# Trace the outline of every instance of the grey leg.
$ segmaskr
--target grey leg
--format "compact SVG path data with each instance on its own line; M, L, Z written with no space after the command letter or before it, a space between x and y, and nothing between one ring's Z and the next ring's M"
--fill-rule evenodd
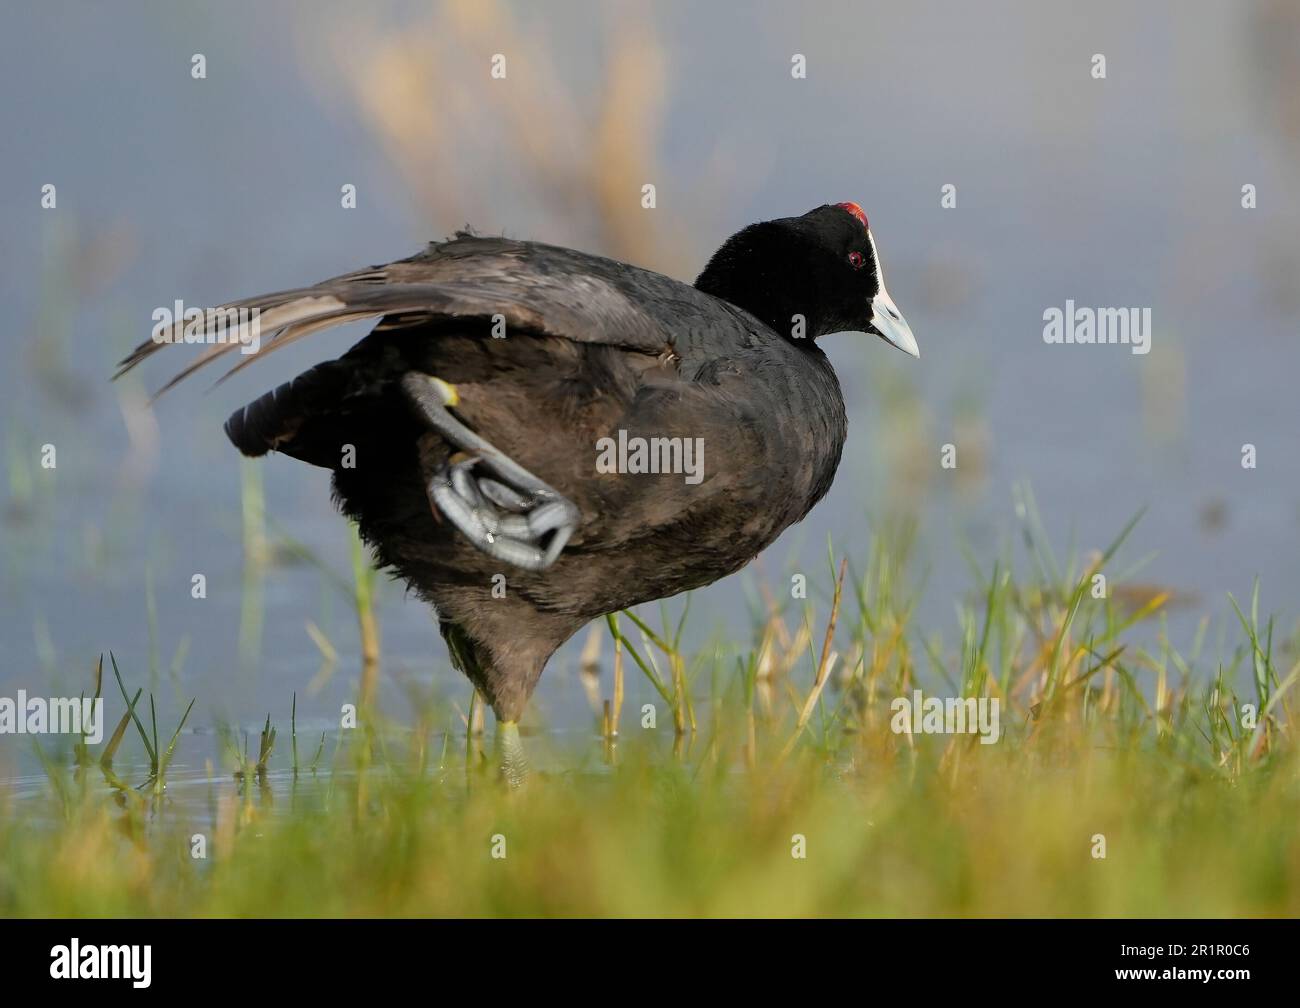
M500 777L512 788L519 788L526 782L529 769L517 723L508 721L498 721L496 728L495 745L495 760Z

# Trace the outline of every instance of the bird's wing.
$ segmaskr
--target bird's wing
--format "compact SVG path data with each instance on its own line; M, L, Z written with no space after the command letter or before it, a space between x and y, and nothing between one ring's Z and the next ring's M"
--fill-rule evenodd
M250 345L254 331L260 348L227 372L227 376L272 351L325 328L368 318L383 318L382 329L400 329L448 319L484 320L484 336L489 335L494 317L501 316L509 332L523 331L581 342L605 343L656 355L672 349L672 335L667 326L630 295L628 283L647 283L688 298L701 295L677 281L598 257L541 244L494 238L459 236L408 259L347 274L310 286L231 302L207 311L204 322L187 334L185 319L158 329L119 363L116 379L165 346L175 343L203 344L201 353L158 391L157 396L211 362Z

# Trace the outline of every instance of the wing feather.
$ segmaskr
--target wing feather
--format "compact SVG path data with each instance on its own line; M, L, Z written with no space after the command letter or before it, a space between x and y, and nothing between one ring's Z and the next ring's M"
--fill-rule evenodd
M154 398L213 361L247 348L251 326L256 325L259 349L228 370L221 380L273 351L326 328L368 318L379 318L383 329L412 329L439 319L483 320L485 338L495 317L503 317L509 333L524 332L562 337L579 342L609 343L657 355L673 345L670 329L627 293L619 278L628 271L694 294L691 288L660 276L567 249L504 239L460 237L406 260L357 271L318 284L226 303L207 313L200 335L203 351L157 392ZM156 331L120 362L114 379L128 372L165 346L185 344L186 321Z

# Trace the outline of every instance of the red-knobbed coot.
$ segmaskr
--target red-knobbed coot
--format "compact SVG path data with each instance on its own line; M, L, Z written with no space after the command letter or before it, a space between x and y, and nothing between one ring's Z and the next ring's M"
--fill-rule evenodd
M383 567L392 569L435 607L452 659L494 708L507 765L521 758L514 727L551 654L584 624L605 614L708 584L741 568L814 506L831 485L846 437L846 414L836 377L816 338L843 330L874 333L915 357L917 342L884 287L873 235L860 206L842 203L747 227L721 245L693 286L631 265L565 248L463 233L407 259L297 289L224 305L198 324L210 346L165 388L217 357L261 344L237 366L328 326L379 316L377 327L343 356L316 366L233 414L224 428L237 449L252 457L275 451L332 470L335 495ZM121 363L120 375L169 342L185 342L180 323L156 332Z

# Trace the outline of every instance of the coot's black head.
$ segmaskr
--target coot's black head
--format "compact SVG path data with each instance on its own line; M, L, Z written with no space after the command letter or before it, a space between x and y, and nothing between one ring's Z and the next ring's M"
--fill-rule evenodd
M815 339L830 332L855 331L877 334L899 349L919 358L919 350L909 327L885 289L875 243L864 212L855 202L821 206L801 216L757 223L730 237L715 254L694 284L698 289L742 307L785 336Z

